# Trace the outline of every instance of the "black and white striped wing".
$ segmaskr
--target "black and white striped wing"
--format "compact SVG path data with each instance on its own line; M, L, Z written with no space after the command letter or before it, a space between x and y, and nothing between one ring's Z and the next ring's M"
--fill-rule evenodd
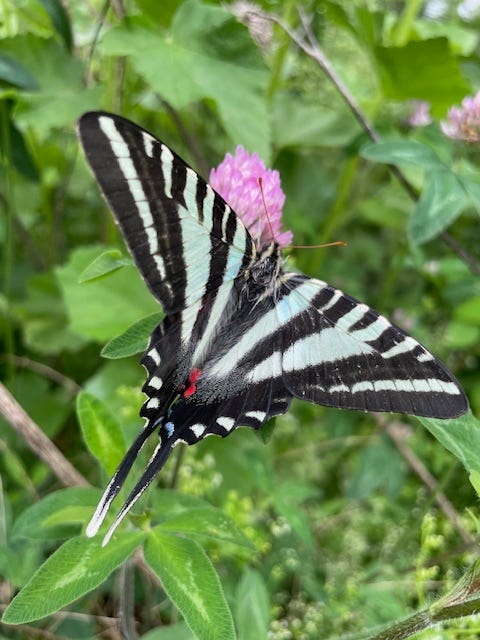
M100 187L121 229L129 250L152 293L161 303L166 314L177 312L191 305L197 305L198 311L203 295L219 287L223 282L233 280L241 268L252 261L255 251L251 238L242 223L221 197L171 150L145 130L122 117L100 112L90 112L83 115L78 122L78 130L85 154Z
M294 396L327 406L371 411L394 412L439 418L452 418L464 413L468 407L468 401L459 383L443 364L418 342L371 308L321 281L296 275L289 284L303 281L281 300L288 307L280 312L282 340L281 359L282 378L286 387Z
M228 396L229 389L235 397L248 393L253 403L247 410L267 419L270 411L264 407L255 407L254 398L262 396L263 385L270 384L272 407L276 398L283 401L293 396L324 405L341 408L404 413L437 418L452 418L464 413L468 407L467 399L460 385L447 368L420 344L371 308L321 281L296 274L283 274L274 296L265 299L249 311L240 305L238 309L238 326L230 331L226 343L218 343L203 372L201 382L206 388L205 394L199 383L197 399L209 404L208 389L218 389L218 395Z

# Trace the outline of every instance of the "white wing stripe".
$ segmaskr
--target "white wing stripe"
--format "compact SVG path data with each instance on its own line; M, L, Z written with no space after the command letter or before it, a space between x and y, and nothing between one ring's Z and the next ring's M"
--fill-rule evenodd
M354 331L352 334L357 340L362 341L373 341L377 339L385 330L391 327L391 324L384 316L380 315L375 321L365 328Z
M290 321L309 307L311 302L318 293L318 287L306 281L281 299L277 304L275 308L265 314L243 335L241 339L228 350L212 367L210 373L214 376L227 375L234 370L239 359L254 349L259 342L279 328L279 318ZM292 299L296 301L292 311L290 305ZM259 368L265 363L260 363Z
M198 438L202 436L206 429L206 426L198 423L191 426L190 429L194 435Z
M359 393L367 391L386 391L411 392L422 392L429 393L433 392L446 393L452 395L459 395L460 391L453 382L447 382L433 378L422 379L404 380L399 379L389 380L365 381L355 383L350 390L353 393ZM330 388L329 391L335 390Z
M334 294L327 303L317 309L322 312L325 311L334 306L339 299L343 296L343 293L339 290L336 289Z
M231 290L233 286L233 280L230 280L223 283L217 291L216 297L213 305L211 309L207 325L201 338L196 346L193 358L194 363L202 356L206 349L211 346L211 342L215 331L220 325L220 321L224 310L228 301Z
M340 318L337 323L344 331L349 331L352 326L362 319L369 310L368 306L362 303L360 303L355 305L352 309Z
M112 119L104 116L100 116L99 121L100 127L108 139L113 152L117 159L120 168L126 180L131 195L136 205L140 217L142 221L149 245L150 253L155 254L158 250L158 240L154 225L152 214L141 182L135 169L128 146L121 135Z
M153 158L153 150L156 140L150 135L144 132L142 134L143 138L145 151L148 156L152 158Z
M363 355L374 353L373 348L366 343L358 341L348 333L341 333L335 327L323 329L319 334L312 334L298 340L286 350L283 355L283 369L286 371L293 371L297 368L301 368L309 366L317 366L325 362L333 362L354 356Z
M394 357L403 353L409 352L416 348L419 344L412 338L407 336L403 340L386 351L381 353L383 358L389 358Z
M245 417L252 418L257 420L261 423L267 416L266 412L260 411L250 411L246 413L245 412Z
M267 379L281 376L282 372L281 352L276 351L267 358L258 364L248 373L247 378L252 383L260 382Z
M157 390L158 390L162 387L163 383L162 379L161 378L157 376L153 376L148 382L148 386Z
M222 416L224 417L219 417L217 420L217 424L223 428L227 431L231 431L235 424L235 420L230 417L226 417Z
M171 190L172 182L173 156L170 150L165 145L161 145L160 150L160 166L162 170L164 179L165 189L165 194L168 198L172 198Z

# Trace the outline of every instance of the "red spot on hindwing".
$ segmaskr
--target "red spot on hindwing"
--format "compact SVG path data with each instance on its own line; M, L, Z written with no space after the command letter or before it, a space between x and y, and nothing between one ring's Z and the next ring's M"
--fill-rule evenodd
M201 374L201 369L193 368L190 372L188 379L188 382L186 388L183 392L183 397L187 398L193 395L196 391L196 383L199 378Z

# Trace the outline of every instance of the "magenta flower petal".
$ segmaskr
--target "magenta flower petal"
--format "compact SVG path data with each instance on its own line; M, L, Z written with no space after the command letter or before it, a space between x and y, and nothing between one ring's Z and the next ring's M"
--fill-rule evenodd
M412 100L411 102L412 112L408 118L407 121L408 124L413 127L422 127L426 126L432 122L432 118L430 112L430 103L426 101L418 100Z
M290 231L282 232L281 227L282 209L285 199L285 195L281 188L279 171L267 169L257 153L250 154L242 146L238 146L233 156L227 153L224 159L217 168L211 170L209 180L211 185L224 199L240 218L252 236L258 247L264 246L274 242L283 247L289 244L293 237Z
M462 140L472 143L480 142L480 91L474 96L467 96L462 102L460 107L453 106L448 112L446 120L439 123L444 134L450 138Z

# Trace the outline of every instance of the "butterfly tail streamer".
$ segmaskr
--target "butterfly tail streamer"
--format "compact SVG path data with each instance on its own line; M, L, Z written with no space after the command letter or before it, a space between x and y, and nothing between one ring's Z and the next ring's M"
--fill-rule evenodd
M110 481L86 529L86 535L89 537L96 535L106 516L112 502L120 491L128 475L128 474L145 442L156 429L159 421L157 420L146 423L143 429L129 448Z
M132 507L142 495L162 468L172 452L175 445L179 440L169 439L167 441L161 442L156 448L144 472L132 490L105 536L101 546L105 546L110 540L116 529L128 513Z

